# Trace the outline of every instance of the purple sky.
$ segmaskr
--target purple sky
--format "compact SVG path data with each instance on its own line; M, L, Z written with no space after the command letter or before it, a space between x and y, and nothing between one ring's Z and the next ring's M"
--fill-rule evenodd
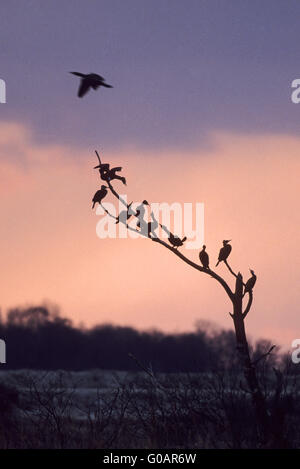
M0 77L7 83L7 104L0 104L0 188L2 287L1 308L44 301L57 302L67 316L92 323L106 321L143 327L190 330L197 319L209 319L225 327L232 327L227 307L224 314L224 294L211 283L206 283L151 244L140 250L138 268L133 261L137 247L118 240L99 240L96 236L97 215L91 209L91 200L99 182L93 168L95 147L104 151L105 161L122 166L128 182L128 199L138 201L144 198L153 202L205 202L205 242L212 260L216 258L222 239L233 239L232 265L246 276L250 266L258 275L253 313L247 320L251 334L257 337L271 337L288 346L293 338L299 336L299 251L298 246L299 206L300 105L291 103L291 82L300 76L300 0L83 0L1 0L0 5ZM93 72L103 75L114 88L91 91L82 99L77 98L79 80L68 71ZM139 295L128 295L135 284ZM190 257L198 262L198 251L194 250ZM98 274L103 264L109 273Z
M1 120L13 119L31 125L38 140L46 142L70 143L85 147L103 147L107 150L130 144L151 148L174 147L183 149L204 143L207 133L213 130L226 130L247 133L299 133L300 107L290 102L290 84L293 79L300 77L300 2L295 0L186 0L97 0L52 0L44 3L39 0L2 0L0 7L0 76L7 82L7 104L1 107ZM76 98L78 80L67 71L98 72L114 85L114 89L103 89L90 93L82 100Z

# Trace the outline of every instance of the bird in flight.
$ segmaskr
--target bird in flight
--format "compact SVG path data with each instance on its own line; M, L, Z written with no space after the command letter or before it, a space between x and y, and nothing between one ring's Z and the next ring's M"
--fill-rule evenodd
M84 74L77 72L69 72L72 74L81 78L80 86L79 87L77 96L82 97L88 92L91 87L95 90L99 87L113 88L114 87L110 85L106 83L105 84L105 79L101 76L97 74L92 73L90 74Z

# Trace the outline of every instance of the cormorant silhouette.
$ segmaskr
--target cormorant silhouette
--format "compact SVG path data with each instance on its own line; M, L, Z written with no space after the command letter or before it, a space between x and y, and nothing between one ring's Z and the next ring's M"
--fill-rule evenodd
M232 240L223 240L223 246L220 250L217 265L216 263L216 267L221 261L225 261L228 257L232 249L231 245L227 244Z
M256 282L257 277L254 272L253 270L249 269L252 275L247 281L244 288L244 295L248 292L250 292L253 288Z
M97 202L101 205L102 200L104 199L107 194L108 191L107 190L108 188L104 185L102 185L100 190L97 191L94 196L92 200L93 203L92 208L92 210Z
M147 227L147 223L144 219L146 208L145 206L149 206L149 204L147 200L143 200L143 202L139 205L136 208L136 212L135 216L138 218L137 227L137 228L141 228L141 231L145 232L147 230L146 225ZM143 226L143 228L140 227Z
M148 229L147 227L148 233L147 232L149 238L153 237L150 235L152 234L156 237L155 229L156 230L158 226L158 223L154 216L153 212L151 212L151 216L152 220L151 222L148 222Z
M131 203L127 205L127 210L124 210L120 212L116 220L116 224L117 224L121 221L122 223L126 223L127 220L133 215L134 215L134 211L131 208L131 206L133 202L131 202Z
M183 237L181 240L178 236L171 233L165 225L160 224L161 228L168 234L168 239L171 245L176 249L179 249L177 248L183 245L183 244L187 239L187 237Z
M99 169L99 171L101 178L102 178L106 177L108 170L109 172L110 164L106 163L100 163L100 164L94 167L94 169ZM120 169L122 169L121 167Z
M204 244L203 247L202 251L200 251L199 256L200 262L201 260L202 265L205 269L209 269L209 257L206 251L206 247Z
M110 168L110 164L102 163L93 168L95 169L99 169L100 176L102 180L106 181L110 181L116 179L120 180L122 181L124 185L126 185L126 181L125 177L120 176L115 173L118 172L122 170L122 167L118 167Z
M79 87L77 96L82 97L88 92L91 87L95 90L99 87L113 88L114 87L110 85L106 83L105 84L105 79L101 76L97 74L92 73L90 74L84 74L77 72L69 72L72 74L81 78L80 86Z
M139 205L136 208L136 214L139 218L143 218L145 214L145 210L146 210L145 206L149 206L149 204L147 200L143 200L143 202Z

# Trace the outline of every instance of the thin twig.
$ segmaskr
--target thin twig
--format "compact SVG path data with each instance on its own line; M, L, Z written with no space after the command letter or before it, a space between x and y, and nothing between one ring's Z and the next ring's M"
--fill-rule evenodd
M268 351L269 352L267 352L261 356L256 360L252 362L252 365L255 366L263 359L267 357L269 355L270 355L273 350L276 346L277 345L272 345Z
M99 154L97 150L95 150L95 152L99 162L99 165L103 164L101 162L101 160Z
M235 273L232 269L227 261L227 260L228 259L224 260L224 262L231 274L236 278L238 278L238 274ZM243 283L242 281L243 285L244 287L245 285L244 281Z
M102 202L100 202L100 204L103 209L110 217L115 219L116 220L118 219L115 215L111 214L102 204Z
M137 365L146 373L150 376L156 387L160 388L161 390L165 390L163 386L158 382L152 370L149 369L144 366L132 353L128 353L128 356L133 360L134 360Z

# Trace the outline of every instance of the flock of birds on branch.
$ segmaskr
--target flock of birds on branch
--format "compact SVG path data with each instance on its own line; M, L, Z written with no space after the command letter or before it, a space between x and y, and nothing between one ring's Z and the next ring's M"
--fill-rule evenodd
M120 222L124 223L128 229L127 222L131 216L135 216L138 220L136 227L140 232L143 235L153 239L157 238L155 231L159 226L167 233L169 242L174 250L176 250L183 245L187 238L186 236L181 238L169 231L167 227L158 223L154 216L153 212L151 212L151 221L147 223L144 219L146 208L149 204L145 199L135 210L131 207L133 202L127 205L127 209L120 212L116 218L116 225ZM102 163L98 153L96 152L100 164L93 169L99 169L100 178L109 184L108 186L102 185L100 189L95 194L92 201L93 202L92 209L98 202L107 213L107 211L102 205L102 201L106 196L112 180L119 180L126 186L126 179L118 174L123 168L119 167L110 168L110 164ZM95 73L85 74L78 72L70 72L70 73L81 78L77 96L81 99L91 88L97 90L100 86L107 88L114 88L108 84L103 77ZM233 247L229 244L231 240L223 240L223 246L220 250L216 267L223 261L228 267L227 260ZM210 270L209 263L209 256L206 251L206 246L204 245L199 254L199 258L204 270ZM244 294L251 291L255 284L257 278L253 270L250 269L251 276L244 286Z
M167 226L158 223L154 216L153 212L151 212L151 221L147 223L144 219L146 208L149 203L145 199L134 211L132 208L132 202L127 205L127 209L120 212L116 219L116 224L122 222L128 227L127 222L132 215L139 219L136 226L139 229L141 234L150 238L155 239L156 235L155 231L159 226L167 233L169 242L174 249L181 247L187 239L185 235L182 239L168 230ZM107 88L114 88L107 83L103 77L95 73L85 74L78 72L69 72L72 74L81 78L77 96L81 98L91 89L97 90L101 86ZM119 167L110 168L110 164L102 164L98 153L96 153L100 163L94 169L99 169L100 178L108 183L113 180L119 180L126 186L126 179L118 174L123 168ZM227 264L227 259L231 252L232 246L228 243L232 240L223 240L223 246L220 250L216 267L223 261ZM101 185L101 188L94 194L92 209L98 202L102 207L102 201L106 196L108 192L109 186ZM210 271L209 264L209 256L206 251L206 246L204 245L199 254L199 258L203 268ZM244 286L244 294L253 290L256 280L256 275L250 268L251 276Z
M176 250L183 245L187 238L185 235L182 239L174 234L164 225L158 223L154 216L153 212L151 212L151 221L148 222L144 220L146 209L149 204L147 200L143 200L143 202L134 209L132 207L132 203L128 204L126 209L121 211L116 218L116 224L123 223L128 227L127 221L128 221L132 215L138 219L136 227L142 235L146 236L152 239L158 238L155 232L159 225L167 234L169 243L171 244L172 248ZM110 164L102 163L101 162L98 152L96 153L100 163L93 168L99 170L100 178L108 183L108 186L102 185L100 189L95 194L92 200L93 203L92 208L94 208L96 203L100 204L106 212L108 211L102 206L102 202L111 187L110 182L113 180L119 180L126 186L126 179L118 174L122 169L122 167L118 167L110 168ZM225 262L228 266L227 261L233 247L229 244L231 240L223 240L223 247L220 249L216 268L220 262ZM206 270L210 270L209 263L209 256L206 251L206 247L205 244L199 254L199 258L203 268ZM244 285L244 294L251 292L256 282L256 276L253 270L250 269L251 276Z

